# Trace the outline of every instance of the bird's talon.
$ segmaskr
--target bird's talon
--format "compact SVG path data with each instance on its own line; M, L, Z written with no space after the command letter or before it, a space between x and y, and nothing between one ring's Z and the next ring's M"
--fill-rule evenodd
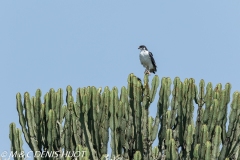
M146 70L144 73L148 75L150 75L150 71Z

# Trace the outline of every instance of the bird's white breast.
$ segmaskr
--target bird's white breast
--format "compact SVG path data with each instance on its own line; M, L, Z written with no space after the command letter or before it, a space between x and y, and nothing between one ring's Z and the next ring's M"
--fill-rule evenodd
M145 50L141 51L139 57L140 55L140 60L143 66L146 67L151 67L148 65L151 65L151 59L150 59L148 51L143 51Z

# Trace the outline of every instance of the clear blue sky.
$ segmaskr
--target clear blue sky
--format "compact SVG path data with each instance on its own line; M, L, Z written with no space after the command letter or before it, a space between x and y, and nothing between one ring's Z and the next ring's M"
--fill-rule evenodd
M9 129L9 123L14 122L19 126L15 96L17 92L23 93L27 90L31 95L35 94L36 89L40 88L44 94L51 88L57 89L62 87L65 91L67 85L72 85L74 93L78 87L92 86L101 87L109 86L111 88L115 86L119 87L127 85L127 77L131 72L142 78L144 69L140 64L138 45L145 44L153 54L158 67L157 75L161 78L169 76L172 80L178 75L182 81L186 78L195 78L197 85L202 78L207 82L212 82L214 86L218 83L225 85L229 81L232 85L232 92L240 89L240 76L239 72L240 60L240 1L236 0L226 1L216 0L188 1L184 0L178 1L126 1L69 1L56 0L48 1L0 1L0 18L1 22L0 29L0 71L1 75L0 92L1 111L0 134L0 152L10 150ZM156 110L157 96L151 108L153 114ZM25 151L28 151L26 143L24 142Z

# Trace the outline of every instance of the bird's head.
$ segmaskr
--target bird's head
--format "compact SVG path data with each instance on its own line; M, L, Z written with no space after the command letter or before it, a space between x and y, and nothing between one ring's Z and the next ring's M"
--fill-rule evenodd
M140 45L138 49L143 50L147 50L147 47L144 45Z

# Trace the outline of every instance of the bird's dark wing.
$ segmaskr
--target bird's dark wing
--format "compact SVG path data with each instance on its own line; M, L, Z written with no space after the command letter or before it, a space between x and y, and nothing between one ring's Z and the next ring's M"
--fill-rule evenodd
M149 55L151 59L151 61L155 69L156 71L157 69L156 70L157 67L155 61L153 57L153 55L150 51L149 54Z

